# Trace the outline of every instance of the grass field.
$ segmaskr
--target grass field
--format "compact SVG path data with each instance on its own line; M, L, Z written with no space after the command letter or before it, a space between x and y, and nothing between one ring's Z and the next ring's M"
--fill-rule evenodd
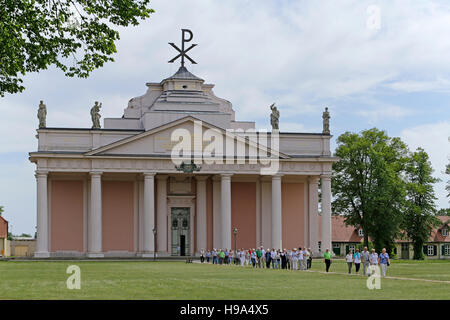
M334 261L331 268L335 273L326 274L319 272L324 270L323 261L314 260L312 270L318 272L306 272L282 270L253 269L247 267L188 264L181 262L109 261L59 261L55 262L35 261L0 261L0 299L450 299L450 282L432 282L419 280L381 279L381 290L369 290L366 286L366 278L362 276L350 276L346 274L346 264L342 261ZM396 261L389 267L388 276L416 279L450 281L450 261ZM66 286L66 268L73 263L81 268L81 290L69 290Z

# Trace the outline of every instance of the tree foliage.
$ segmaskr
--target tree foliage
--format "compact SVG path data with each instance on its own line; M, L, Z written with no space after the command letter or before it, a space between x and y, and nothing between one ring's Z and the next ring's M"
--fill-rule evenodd
M450 216L450 208L442 208L438 210L437 213L438 216Z
M345 215L346 224L363 228L365 247L369 242L369 236L372 240L376 250L386 248L388 252L392 250L394 240L400 231L402 205L405 193L404 185L401 175L406 163L407 147L399 138L391 138L383 131L375 128L363 131L359 134L347 132L341 135L337 140L338 145L335 154L341 160L333 164L332 190L335 198L332 204L334 212Z
M447 183L446 189L448 192L447 197L450 197L450 180L448 180ZM449 175L450 175L450 162L448 165L447 163L446 170L446 174Z
M119 39L118 27L125 27L131 25L138 25L140 20L146 19L154 11L147 7L150 0L0 0L0 97L7 93L16 93L24 90L22 77L27 73L47 69L51 64L62 70L68 76L88 77L91 71L102 66L109 61L113 61L112 55L116 52L115 42Z
M438 226L440 222L436 217L436 206L434 201L437 199L434 193L433 184L439 181L439 179L432 177L433 170L427 154L422 148L418 148L416 152L412 153L409 158L406 168L405 180L407 193L403 219L402 228L406 233L408 237L412 242L414 250L414 258L419 260L424 258L423 253L423 245L428 239L433 228Z

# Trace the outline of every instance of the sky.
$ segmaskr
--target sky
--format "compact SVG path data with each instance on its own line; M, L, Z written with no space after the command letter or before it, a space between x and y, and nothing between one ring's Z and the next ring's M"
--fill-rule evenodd
M280 112L280 132L322 132L322 111L327 105L331 114L332 150L338 136L347 131L356 132L375 127L386 131L389 136L398 136L413 150L421 146L429 154L435 175L443 181L435 185L437 208L450 207L444 183L450 178L443 173L450 156L450 5L447 1L367 1L363 0L315 1L178 0L174 1L154 0L150 6L157 11L137 27L121 28L114 61L93 72L88 79L68 78L54 68L26 75L24 83L26 90L22 93L0 97L0 204L14 234L35 233L36 217L36 184L34 175L35 165L28 161L28 152L37 150L36 129L38 125L37 110L40 99L47 105L47 127L91 127L89 112L95 101L102 102L101 117L121 117L129 99L146 93L145 82L158 82L176 72L179 63L166 63L178 53L167 42L181 43L181 28L191 29L194 35L192 43L198 44L189 54L198 64L186 63L189 71L215 85L214 94L231 102L236 113L236 120L255 120L257 128L270 128L270 105L275 102Z

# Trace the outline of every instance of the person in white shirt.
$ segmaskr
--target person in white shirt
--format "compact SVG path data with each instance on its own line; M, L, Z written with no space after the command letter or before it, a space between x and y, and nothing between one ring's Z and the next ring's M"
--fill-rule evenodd
M299 248L299 253L298 251L299 259L298 257L299 261L299 270L302 271L306 268L303 266L307 265L305 263L304 254L304 250L301 249L303 248Z
M371 252L370 256L369 254L369 259L370 265L368 274L370 275L376 272L377 271L375 271L378 266L378 255L375 251L375 249L372 249Z
M298 257L297 252L297 248L294 248L291 253L292 265L292 270L297 270Z
M249 250L245 249L245 262L247 267L250 263L250 260L251 256Z
M276 256L277 254L274 248L273 248L271 252L272 266L273 269L275 269L276 261Z
M351 271L353 263L353 254L351 249L346 256L346 261L348 265L348 274L351 274Z
M239 252L240 264L243 268L245 261L245 253L244 249L241 249Z
M212 262L213 264L217 264L218 262L218 253L216 249L217 248L213 248L212 255Z

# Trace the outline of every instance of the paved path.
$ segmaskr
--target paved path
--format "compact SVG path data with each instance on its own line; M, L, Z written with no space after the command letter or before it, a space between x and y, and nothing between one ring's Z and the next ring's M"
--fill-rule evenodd
M382 278L385 279L404 280L417 281L432 282L437 283L441 283L450 284L450 281L442 280L425 279L419 278L408 278L400 277L387 276ZM353 273L352 274L337 272L329 272L314 270L306 270L303 272L311 272L325 274L335 274L353 276L366 277L361 274L357 274ZM194 261L194 263L200 263L200 261ZM230 265L233 266L235 265Z
M401 277L385 276L387 277L382 277L382 279L387 279L404 280L421 281L430 282L443 283L450 284L450 281L442 280L425 279L419 278L407 278ZM361 274L350 274L338 272L328 272L312 270L308 270L305 272L312 272L324 274L336 274L352 276L361 276L365 277Z

